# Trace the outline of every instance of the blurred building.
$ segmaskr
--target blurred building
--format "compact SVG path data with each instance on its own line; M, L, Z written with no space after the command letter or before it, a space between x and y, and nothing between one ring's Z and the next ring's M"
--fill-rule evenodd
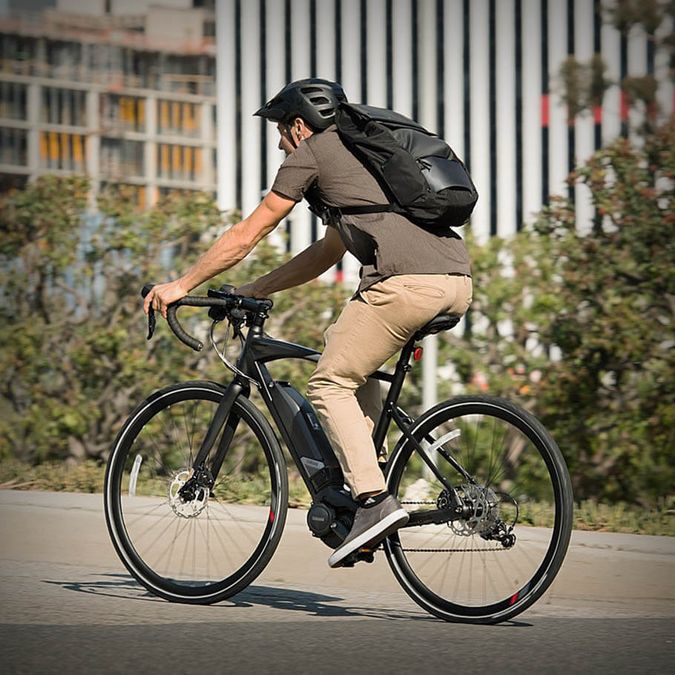
M110 182L133 186L140 206L152 205L161 193L174 189L201 189L215 193L215 22L214 1L184 0L21 0L0 2L0 189L19 184L45 173L86 173L91 177L94 193Z

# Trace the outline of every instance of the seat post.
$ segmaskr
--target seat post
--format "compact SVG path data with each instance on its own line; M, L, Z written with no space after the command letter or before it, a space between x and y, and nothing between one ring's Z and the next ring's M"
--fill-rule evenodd
M410 360L414 350L416 338L412 337L402 349L398 360L395 369L387 395L384 406L373 435L373 439L375 447L378 451L382 446L392 418L392 413L398 400L404 382L408 372L411 371Z

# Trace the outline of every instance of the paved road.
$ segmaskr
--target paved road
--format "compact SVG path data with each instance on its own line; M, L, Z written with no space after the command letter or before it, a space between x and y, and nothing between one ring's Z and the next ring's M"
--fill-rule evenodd
M384 559L349 570L330 570L325 563L328 550L306 532L303 512L292 511L278 554L255 584L232 600L208 607L174 605L151 597L131 579L117 559L105 531L100 495L0 491L0 673L88 672L168 672L335 673L349 670L359 673L496 672L667 673L675 660L675 540L667 538L575 532L568 558L556 582L540 602L512 622L496 626L469 626L439 622L419 609L397 585Z

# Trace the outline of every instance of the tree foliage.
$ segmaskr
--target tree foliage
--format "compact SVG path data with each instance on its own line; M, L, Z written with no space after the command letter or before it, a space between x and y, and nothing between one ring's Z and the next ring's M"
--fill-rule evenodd
M472 329L461 336L446 336L445 358L456 361L459 379L470 388L483 388L515 398L538 415L552 432L569 462L577 497L651 503L672 493L675 479L673 460L675 417L675 371L673 321L675 310L675 240L673 206L675 124L672 120L637 148L623 138L597 153L574 177L589 186L599 219L591 233L578 231L573 205L562 199L553 200L532 228L509 240L493 239L483 246L472 245L475 298L471 313Z
M588 185L598 217L591 232L579 232L571 203L554 199L533 227L508 240L493 238L481 245L470 239L475 298L464 332L453 331L441 337L439 395L485 390L514 399L540 417L556 438L570 465L577 499L591 498L647 504L672 494L675 475L672 458L675 399L673 315L675 311L673 206L675 123L671 122L636 146L623 139L600 151L572 177ZM0 308L0 454L34 462L63 458L104 458L113 437L132 408L156 388L186 379L224 379L227 375L211 350L196 354L176 341L162 321L152 342L145 341L146 325L138 292L144 283L176 277L228 226L210 198L200 194L170 198L148 212L138 213L123 191L106 193L100 197L98 215L85 215L87 184L83 178L43 177L0 203L3 232L0 255L3 302ZM324 328L334 320L349 292L339 285L331 286L316 282L276 295L269 333L320 348ZM211 282L240 284L280 264L283 258L273 246L263 244L241 265ZM274 375L302 384L309 368L294 362L275 366ZM205 338L208 322L203 311L180 310L191 332ZM419 404L418 368L406 393L406 408Z
M167 280L186 268L227 226L210 197L200 193L170 198L144 214L135 210L130 194L117 190L101 195L98 215L84 215L88 185L86 179L46 176L0 203L0 220L4 229L0 254L0 279L4 294L0 315L0 413L0 455L32 461L59 458L104 458L113 438L132 408L156 388L185 379L222 379L227 375L211 349L197 354L177 342L162 321L152 342L145 341L146 326L139 291L146 282ZM325 289L319 282L279 295L269 330L320 347L323 329L334 319L345 296L341 288ZM248 261L209 284L215 286L225 282L239 285L281 263L281 257L270 245L262 245ZM208 324L204 311L180 310L190 330L205 338ZM280 372L285 377L302 377L306 372L292 364Z

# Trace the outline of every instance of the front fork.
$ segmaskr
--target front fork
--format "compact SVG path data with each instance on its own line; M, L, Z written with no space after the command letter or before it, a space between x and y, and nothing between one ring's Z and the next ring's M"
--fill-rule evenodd
M206 489L211 490L222 466L241 418L232 409L237 397L241 395L249 396L250 390L247 382L242 382L235 378L227 387L210 423L199 450L193 462L191 476L180 489L178 493L184 502L195 500L199 490ZM207 459L222 429L222 433L218 446L208 467Z

